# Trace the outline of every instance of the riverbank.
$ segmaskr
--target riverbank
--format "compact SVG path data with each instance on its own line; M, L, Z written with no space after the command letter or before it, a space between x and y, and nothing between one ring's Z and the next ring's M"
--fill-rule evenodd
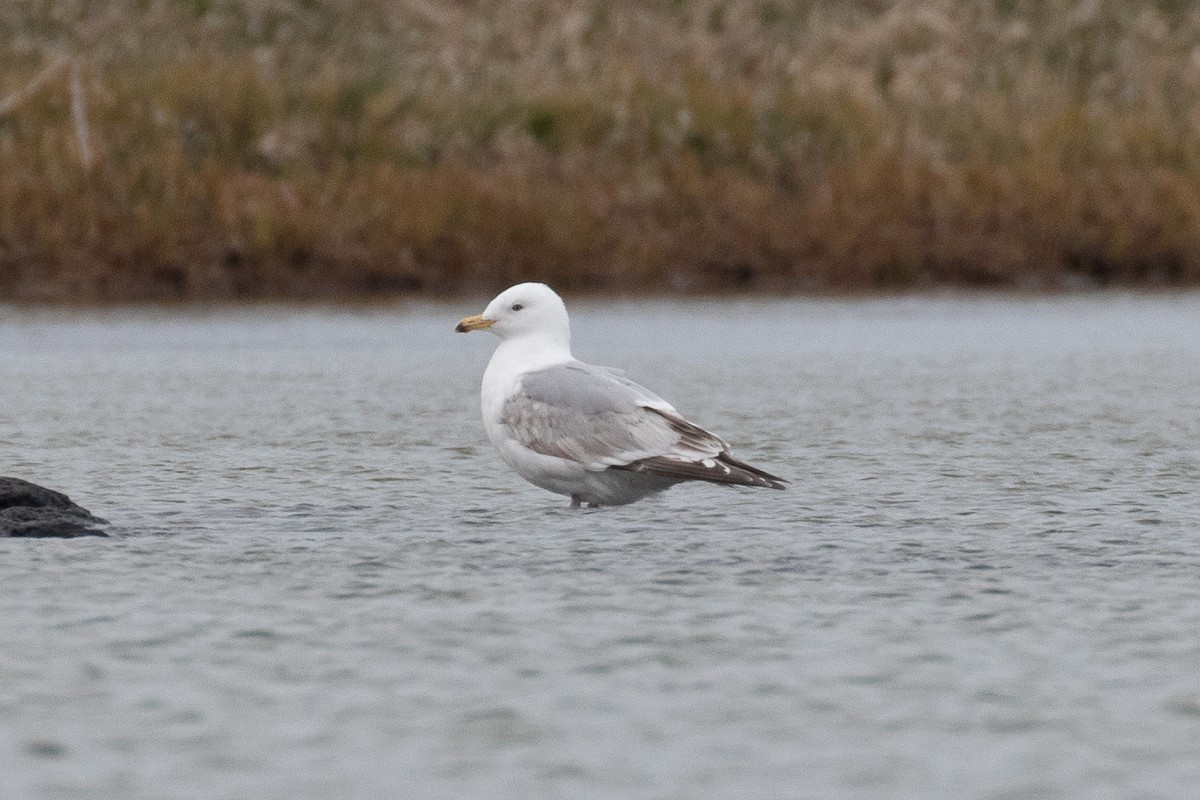
M817 291L937 286L1197 285L1200 278L1200 15L1184 2L967 2L570 2L499 0L454 5L374 0L295 4L150 0L137 4L68 2L0 10L1 31L14 45L0 57L0 300L87 301L330 297L486 290L534 277L563 288Z

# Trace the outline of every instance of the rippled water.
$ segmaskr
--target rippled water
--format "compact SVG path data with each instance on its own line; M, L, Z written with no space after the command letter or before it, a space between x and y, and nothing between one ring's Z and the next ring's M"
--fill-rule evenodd
M54 486L114 523L112 540L0 540L0 782L13 798L932 798L1194 798L1200 760L1200 297L1100 295L1068 298L940 298L815 301L573 304L577 355L622 367L731 442L739 455L794 480L789 492L686 486L633 506L580 512L505 471L485 440L477 409L477 385L495 339L452 334L453 323L483 302L374 309L55 312L0 312L0 471Z

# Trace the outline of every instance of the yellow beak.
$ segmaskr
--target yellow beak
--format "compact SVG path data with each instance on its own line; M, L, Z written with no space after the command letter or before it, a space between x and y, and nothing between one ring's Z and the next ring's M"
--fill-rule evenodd
M489 328L496 322L481 315L474 315L462 319L455 328L456 332L465 333L477 330L484 330Z

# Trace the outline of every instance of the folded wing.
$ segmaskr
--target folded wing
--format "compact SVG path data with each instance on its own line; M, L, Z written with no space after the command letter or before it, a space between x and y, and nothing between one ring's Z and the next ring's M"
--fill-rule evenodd
M590 470L619 469L676 479L783 488L782 480L730 456L726 443L713 434L685 420L669 403L615 370L574 362L529 373L524 377L517 393L505 403L501 420L520 444L536 452L577 462Z

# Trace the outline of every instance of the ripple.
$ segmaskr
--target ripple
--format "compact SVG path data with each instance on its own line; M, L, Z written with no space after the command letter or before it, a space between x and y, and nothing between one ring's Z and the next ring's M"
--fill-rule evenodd
M0 541L0 762L21 796L177 796L692 797L929 797L931 776L949 796L1190 796L1195 787L1196 667L1196 482L1200 435L1200 300L1116 296L1066 299L929 299L673 305L636 302L617 324L607 303L576 315L581 354L625 366L745 451L797 478L788 492L754 493L685 486L633 507L579 511L509 474L486 443L473 400L488 347L445 335L448 306L344 311L219 310L188 318L133 309L110 318L33 313L0 321L6 349L0 439L21 452L10 468L54 484L114 523L114 539L96 544ZM719 337L695 311L721 313ZM645 348L647 326L671 333Z

